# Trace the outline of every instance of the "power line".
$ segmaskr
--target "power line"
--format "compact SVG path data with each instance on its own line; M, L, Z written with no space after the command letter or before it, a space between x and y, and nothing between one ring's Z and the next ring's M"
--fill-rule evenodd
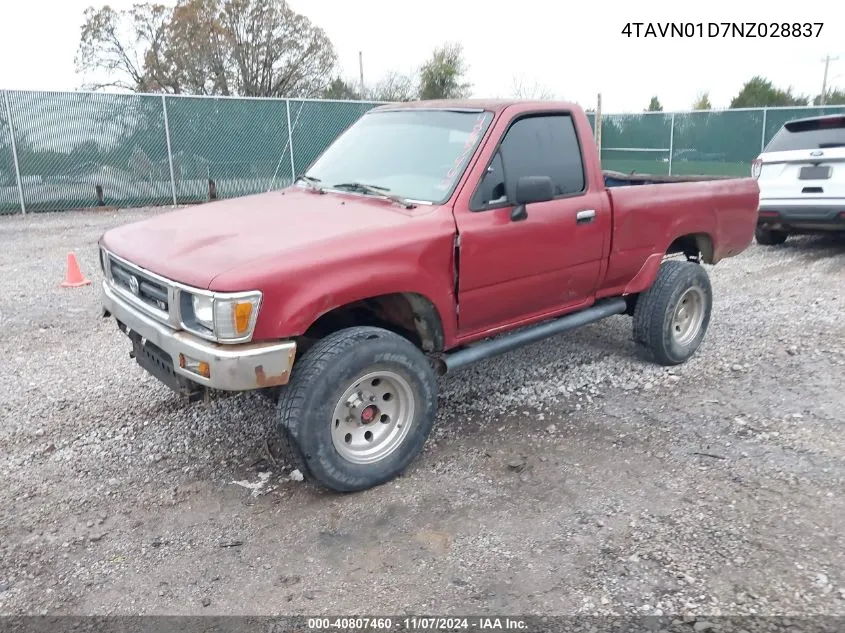
M840 57L831 57L830 55L826 55L826 57L820 61L822 61L825 63L824 70L822 89L820 96L820 100L819 105L824 107L827 93L827 83L829 66L831 61L837 61Z

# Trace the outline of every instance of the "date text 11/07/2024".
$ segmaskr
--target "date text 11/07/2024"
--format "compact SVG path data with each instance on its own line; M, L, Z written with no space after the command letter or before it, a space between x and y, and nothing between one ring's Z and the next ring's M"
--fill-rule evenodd
M819 22L704 22L634 23L629 22L622 28L621 33L628 37L647 38L651 37L658 38L818 38L825 23Z

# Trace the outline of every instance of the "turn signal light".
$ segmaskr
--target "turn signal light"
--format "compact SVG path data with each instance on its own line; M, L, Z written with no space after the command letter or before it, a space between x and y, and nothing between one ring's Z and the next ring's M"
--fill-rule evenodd
M199 361L195 359L188 357L183 354L179 354L179 366L183 369L185 369L206 378L210 378L210 367L208 363L204 361Z
M251 303L247 302L240 302L235 305L234 312L235 329L238 334L242 335L247 332L253 307Z

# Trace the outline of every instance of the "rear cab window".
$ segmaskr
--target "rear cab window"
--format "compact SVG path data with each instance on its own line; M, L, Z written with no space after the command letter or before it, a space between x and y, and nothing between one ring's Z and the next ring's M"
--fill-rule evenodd
M527 115L518 119L509 127L474 194L470 206L471 210L478 211L509 205L514 198L516 183L522 176L547 176L552 179L556 198L582 194L586 188L586 180L583 159L572 115L565 113L546 114Z

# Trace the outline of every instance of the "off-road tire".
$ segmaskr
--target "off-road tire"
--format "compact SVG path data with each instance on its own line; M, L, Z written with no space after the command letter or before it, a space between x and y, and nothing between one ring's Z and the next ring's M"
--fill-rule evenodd
M437 408L438 385L436 375L424 354L408 340L387 330L374 327L352 327L334 333L317 342L294 366L290 382L280 393L277 405L277 421L281 438L292 455L295 467L324 487L339 492L359 491L382 484L396 477L421 453L434 422ZM374 371L384 371L401 377L409 387L413 405L409 427L398 445L388 454L375 463L355 463L345 458L334 445L332 431L336 407L347 389L353 387L361 376Z
M771 229L762 227L758 227L755 231L755 239L758 244L767 246L782 245L787 239L789 234L785 231L775 229Z
M634 339L649 350L657 363L665 366L680 365L694 355L703 340L709 325L712 308L712 288L706 271L700 264L686 261L665 261L661 266L653 285L639 296L634 313L633 322ZM696 312L696 321L690 324L689 330L679 331L677 326L684 321L675 318L681 313L686 314L691 302L699 302L700 314ZM687 301L679 312L683 298Z

